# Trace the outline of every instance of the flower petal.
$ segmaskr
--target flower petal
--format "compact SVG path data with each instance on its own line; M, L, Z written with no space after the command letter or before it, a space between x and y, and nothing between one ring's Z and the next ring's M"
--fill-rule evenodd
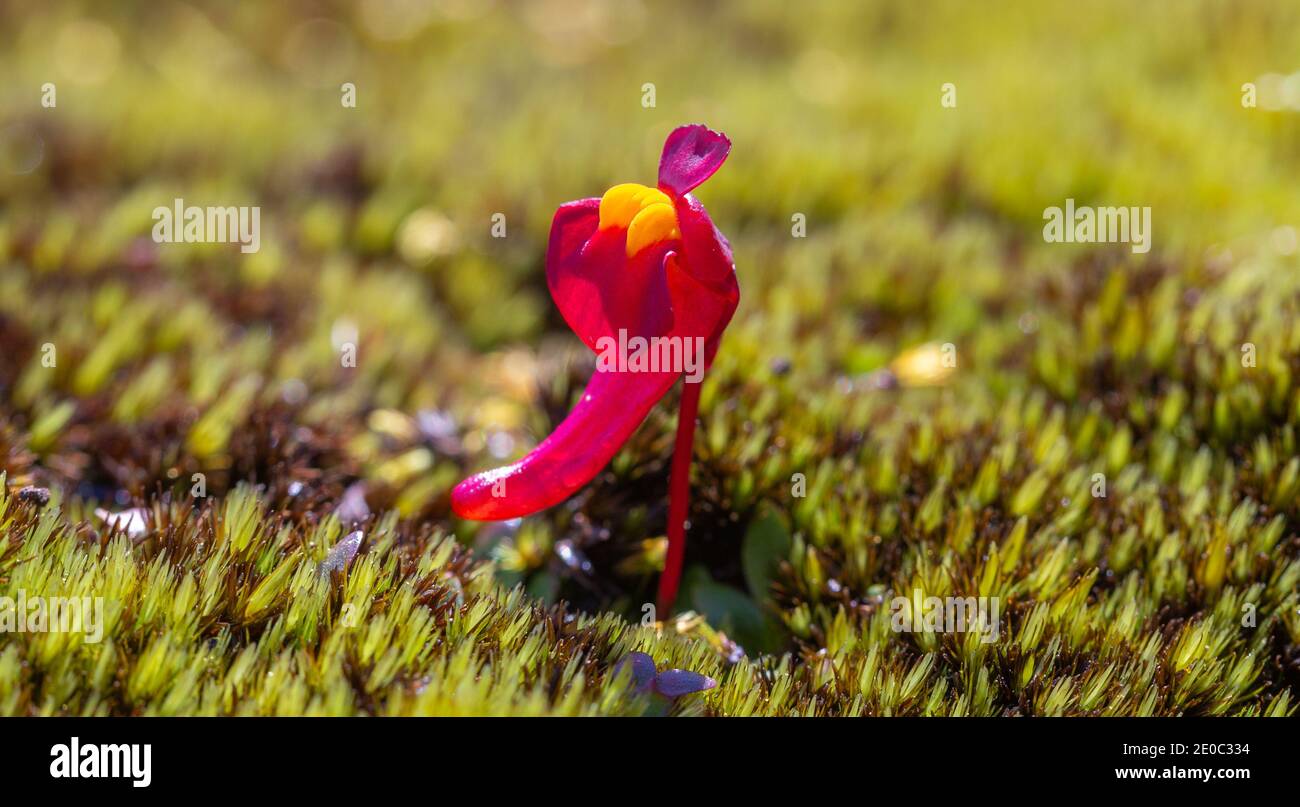
M731 143L725 135L698 124L676 128L666 139L659 167L659 185L661 189L670 190L677 195L684 195L711 177L722 165L730 151Z
M675 206L679 225L685 268L700 281L723 295L739 297L733 254L728 241L717 229L704 207L695 197L688 194L677 199Z
M710 367L723 331L733 316L739 301L739 289L730 245L718 230L699 201L689 194L677 199L675 205L682 235L680 253L670 252L665 258L665 270L671 303L675 314L673 333L704 337L706 341L705 364Z
M457 485L452 494L453 511L461 518L477 520L501 520L529 515L564 501L605 467L654 406L673 385L680 373L606 372L596 371L574 408L554 432L525 457L514 464L475 475Z
M596 352L602 336L617 339L620 328L626 330L628 336L654 337L668 333L673 316L663 268L664 255L676 245L676 241L664 241L645 248L629 259L626 254L626 230L619 228L599 229L599 199L591 198L568 203L558 210L553 221L546 263L547 282L552 296L566 322L589 348Z

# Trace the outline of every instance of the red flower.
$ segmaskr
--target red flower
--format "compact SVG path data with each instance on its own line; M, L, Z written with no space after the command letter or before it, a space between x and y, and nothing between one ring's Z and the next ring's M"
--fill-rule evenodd
M690 191L712 176L727 158L731 142L723 135L698 125L677 128L667 137L660 163L658 189L628 183L611 188L602 198L587 198L562 205L554 216L547 256L547 280L553 299L575 334L603 359L576 406L551 435L517 463L469 477L452 491L452 506L458 517L479 520L500 520L528 515L563 501L601 471L685 370L679 365L694 345L702 346L700 372L684 384L670 485L669 554L660 588L660 608L666 611L675 595L682 560L692 439L703 370L713 361L722 333L738 305L739 293L730 246ZM611 350L645 345L639 356L612 366L605 360ZM679 364L652 359L674 355Z

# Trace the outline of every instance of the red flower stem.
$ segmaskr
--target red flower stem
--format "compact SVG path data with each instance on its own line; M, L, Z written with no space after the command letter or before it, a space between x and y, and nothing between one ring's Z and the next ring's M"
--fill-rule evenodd
M689 513L690 469L693 452L693 440L703 378L696 382L683 381L676 437L669 484L668 544L664 569L659 582L656 612L659 619L666 619L676 597L682 572L686 539L686 522Z

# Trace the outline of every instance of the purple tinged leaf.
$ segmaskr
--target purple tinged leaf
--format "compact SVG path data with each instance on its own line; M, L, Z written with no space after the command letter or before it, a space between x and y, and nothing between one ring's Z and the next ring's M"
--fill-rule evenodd
M328 575L335 571L343 571L357 553L364 536L363 531L357 530L348 535L331 548L324 561L320 563L318 570L321 575Z
M644 692L652 689L656 680L656 666L654 660L647 654L635 651L629 653L622 658L615 667L614 673L615 678L624 667L630 667L637 691Z
M654 690L663 696L674 699L681 696L711 689L717 686L717 682L712 678L695 672L678 669L672 669L658 674L654 682Z

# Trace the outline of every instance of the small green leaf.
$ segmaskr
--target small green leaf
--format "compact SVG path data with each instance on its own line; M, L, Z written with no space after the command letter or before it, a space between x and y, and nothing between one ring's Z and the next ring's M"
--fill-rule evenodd
M746 531L741 550L743 572L747 587L754 598L760 602L768 599L772 582L776 575L781 562L789 556L791 540L788 530L777 514L768 512L751 523Z
M692 604L695 610L704 615L711 626L725 633L743 647L747 653L764 652L774 652L780 648L782 637L780 627L765 614L759 604L735 587L711 582L696 584L692 590Z

